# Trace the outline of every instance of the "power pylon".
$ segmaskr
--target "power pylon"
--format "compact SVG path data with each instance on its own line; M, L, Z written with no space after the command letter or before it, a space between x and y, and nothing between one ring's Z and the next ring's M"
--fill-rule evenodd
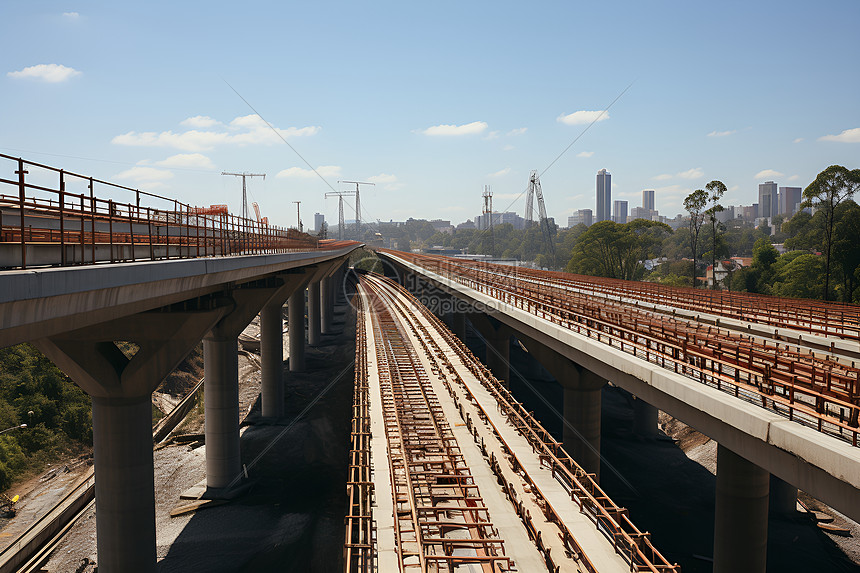
M493 223L492 191L489 185L485 185L483 192L484 207L483 212L490 232L491 244L491 258L495 258L494 228Z
M247 200L246 183L246 178L251 177L262 177L265 181L266 174L238 173L222 172L221 176L236 176L242 178L242 217L246 219L249 217Z
M325 193L325 198L337 196L339 201L338 208L339 219L338 230L338 240L343 240L344 238L345 227L343 203L343 197L354 195L355 191L338 191L334 192L329 192Z
M344 181L338 181L338 183L355 184L355 202L356 224L356 240L361 240L360 207L360 196L359 185L370 185L375 186L375 183L352 181Z

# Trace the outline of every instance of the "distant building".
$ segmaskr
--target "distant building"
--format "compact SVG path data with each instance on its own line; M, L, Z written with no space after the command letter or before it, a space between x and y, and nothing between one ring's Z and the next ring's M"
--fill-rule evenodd
M459 230L476 229L475 222L470 219L464 222L459 224L456 226L456 230Z
M613 202L613 216L612 220L617 223L621 224L625 224L627 221L628 201L622 200L617 200Z
M778 188L776 183L772 181L768 181L759 185L759 212L758 217L765 218L769 220L778 214Z
M318 213L314 213L314 231L317 232L321 231L325 223L325 218L324 214Z
M718 222L722 223L726 223L731 220L735 218L735 206L727 206L721 211L717 213L716 217Z
M642 191L642 208L652 211L656 210L655 209L655 190L646 189Z
M594 222L607 220L611 220L611 214L610 210L612 205L611 200L611 175L606 169L602 169L597 173L596 184L596 211L594 215Z
M575 212L572 216L568 217L568 227L573 227L579 224L583 224L587 227L592 225L593 221L593 213L591 209L580 209Z
M799 207L802 200L802 187L779 187L779 208L777 214L783 215L787 218L789 218L799 211Z
M507 212L501 213L497 212L493 212L492 217L493 226L509 223L516 229L521 229L525 228L525 219L516 212ZM489 216L485 214L480 214L475 219L475 224L478 229L485 229L489 228Z
M758 217L758 204L754 204L750 206L738 206L736 209L736 216L748 222L754 222Z

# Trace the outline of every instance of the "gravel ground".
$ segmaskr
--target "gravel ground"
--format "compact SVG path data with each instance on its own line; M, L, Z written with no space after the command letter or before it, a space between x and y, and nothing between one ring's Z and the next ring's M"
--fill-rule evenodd
M334 326L339 334L323 336L321 346L307 349L308 373L285 373L287 415L273 423L259 419L260 373L256 357L240 354L240 417L245 419L241 434L242 457L253 486L249 493L233 502L175 518L168 516L172 509L181 503L180 494L205 478L205 447L171 446L155 451L157 553L160 572L330 571L342 568L343 521L346 510L345 490L351 413L354 347L354 316L345 304L337 307ZM96 561L95 511L91 510L75 524L45 566L44 571L62 573L75 571L84 559ZM194 417L181 427L183 432L203 432L203 419ZM327 386L329 390L311 405ZM93 571L94 564L80 571Z

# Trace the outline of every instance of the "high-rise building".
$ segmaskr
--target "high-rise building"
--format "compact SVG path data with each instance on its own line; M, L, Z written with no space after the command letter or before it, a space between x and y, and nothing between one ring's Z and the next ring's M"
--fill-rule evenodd
M777 184L772 181L768 181L759 185L759 210L758 217L770 219L778 214L778 191Z
M611 220L611 175L606 169L602 169L597 173L596 184L596 203L595 222L607 220Z
M648 210L653 211L655 210L655 190L646 189L642 191L642 207Z
M621 224L625 224L627 221L628 201L624 200L616 200L613 204L613 216L612 220L617 223Z
M318 232L322 230L325 220L324 214L318 213L314 213L314 231L318 233Z
M568 217L568 227L573 227L581 223L588 227L592 225L593 221L593 213L591 209L580 209L575 212L572 216Z
M778 214L789 218L799 210L799 205L802 201L802 187L779 187L779 205Z

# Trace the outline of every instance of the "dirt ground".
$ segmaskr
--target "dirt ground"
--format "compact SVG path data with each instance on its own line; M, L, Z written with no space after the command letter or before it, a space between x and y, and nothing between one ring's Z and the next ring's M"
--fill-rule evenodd
M158 569L162 572L204 571L209 572L330 571L342 568L343 521L346 510L345 488L351 416L354 349L354 315L346 304L339 304L335 313L335 334L322 336L321 346L306 349L307 373L290 373L285 367L286 415L276 421L263 420L259 413L260 372L257 358L252 354L240 352L240 418L244 418L241 434L242 457L252 485L249 493L227 504L174 518L168 514L181 503L179 495L205 478L205 445L170 446L155 451L156 519ZM44 571L60 573L93 571L96 562L95 511L91 510L78 521L47 562ZM202 432L204 420L198 408L177 431L187 433Z

